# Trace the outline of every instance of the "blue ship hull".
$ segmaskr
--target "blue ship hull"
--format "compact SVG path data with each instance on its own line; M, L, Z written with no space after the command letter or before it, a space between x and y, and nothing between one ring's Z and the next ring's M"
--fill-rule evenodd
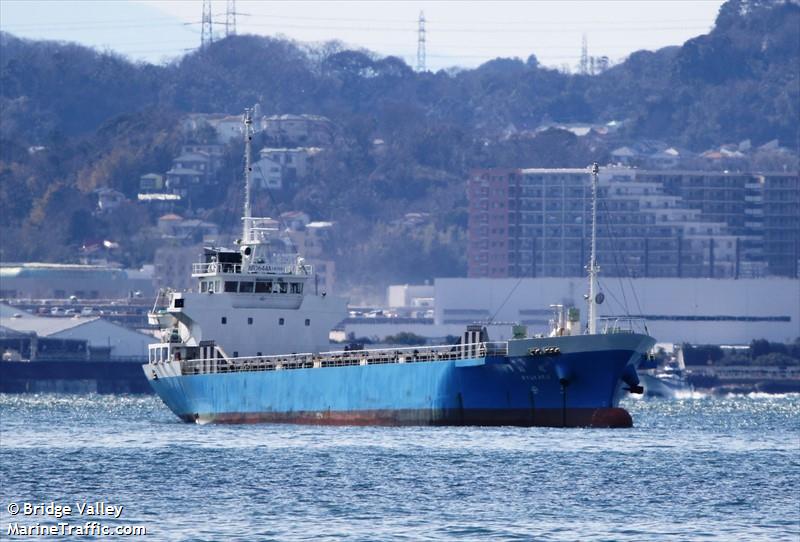
M409 425L488 425L625 427L633 424L629 414L617 406L623 384L637 385L635 369L643 350L653 345L650 337L632 334L625 336L587 336L521 340L515 347L510 344L508 356L478 357L456 360L288 370L201 374L154 377L145 366L151 385L171 410L184 421L201 423L214 422L240 423L263 422L330 424ZM562 353L557 356L535 356L527 354L531 344L558 345Z

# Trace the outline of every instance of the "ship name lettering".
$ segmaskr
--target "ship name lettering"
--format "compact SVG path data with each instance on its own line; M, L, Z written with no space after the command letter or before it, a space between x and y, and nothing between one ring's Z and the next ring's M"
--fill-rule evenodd
M249 267L249 271L254 273L275 272L282 272L284 268L281 266L266 264L251 264Z

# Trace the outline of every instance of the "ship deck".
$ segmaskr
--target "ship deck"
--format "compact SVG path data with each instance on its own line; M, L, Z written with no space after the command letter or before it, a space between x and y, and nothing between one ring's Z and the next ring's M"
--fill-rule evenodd
M506 356L508 352L508 342L484 342L469 344L406 347L400 348L338 351L261 356L250 356L233 358L221 356L180 361L180 375L266 371L376 365L383 364L418 363L482 359L493 356ZM167 363L162 362L151 362L150 366L156 368Z

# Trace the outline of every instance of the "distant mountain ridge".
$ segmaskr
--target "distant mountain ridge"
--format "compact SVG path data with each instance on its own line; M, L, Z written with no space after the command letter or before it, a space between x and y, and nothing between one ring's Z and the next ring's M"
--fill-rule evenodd
M48 130L58 130L68 135L93 131L109 118L150 106L182 112L211 111L237 113L244 107L260 101L266 112L316 112L334 118L355 113L371 113L380 128L392 128L394 108L409 107L428 118L445 120L470 130L495 130L508 124L532 128L544 120L586 122L631 119L630 134L639 137L664 138L692 148L749 138L759 143L775 138L792 147L798 138L798 79L800 8L795 2L733 0L722 6L713 31L676 47L633 53L627 60L597 76L572 75L541 67L533 55L527 59L494 59L473 70L417 74L398 58L342 49L334 43L313 50L285 40L239 35L215 43L206 51L192 52L167 67L132 63L121 57L72 44L25 41L3 33L1 74L4 136L26 133L32 141Z

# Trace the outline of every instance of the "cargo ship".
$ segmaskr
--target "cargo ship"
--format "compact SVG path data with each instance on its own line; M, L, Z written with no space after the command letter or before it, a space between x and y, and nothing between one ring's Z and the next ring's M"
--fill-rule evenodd
M318 290L312 266L294 252L269 219L251 216L251 164L252 116L248 110L243 117L245 138L245 190L242 238L237 240L235 249L208 247L191 271L197 285L191 292L161 291L149 319L161 329L161 342L150 345L148 363L143 366L149 384L175 415L189 423L251 423L255 422L374 425L498 425L576 427L630 427L633 419L618 403L625 393L641 393L636 367L656 341L629 321L618 319L602 322L595 316L603 295L597 291L596 232L597 164L586 173L592 184L592 247L588 270L588 324L582 331L578 310L556 306L550 333L530 337L519 325L512 340L491 341L482 323L467 326L458 344L403 348L330 350L329 331L346 317L346 300Z

